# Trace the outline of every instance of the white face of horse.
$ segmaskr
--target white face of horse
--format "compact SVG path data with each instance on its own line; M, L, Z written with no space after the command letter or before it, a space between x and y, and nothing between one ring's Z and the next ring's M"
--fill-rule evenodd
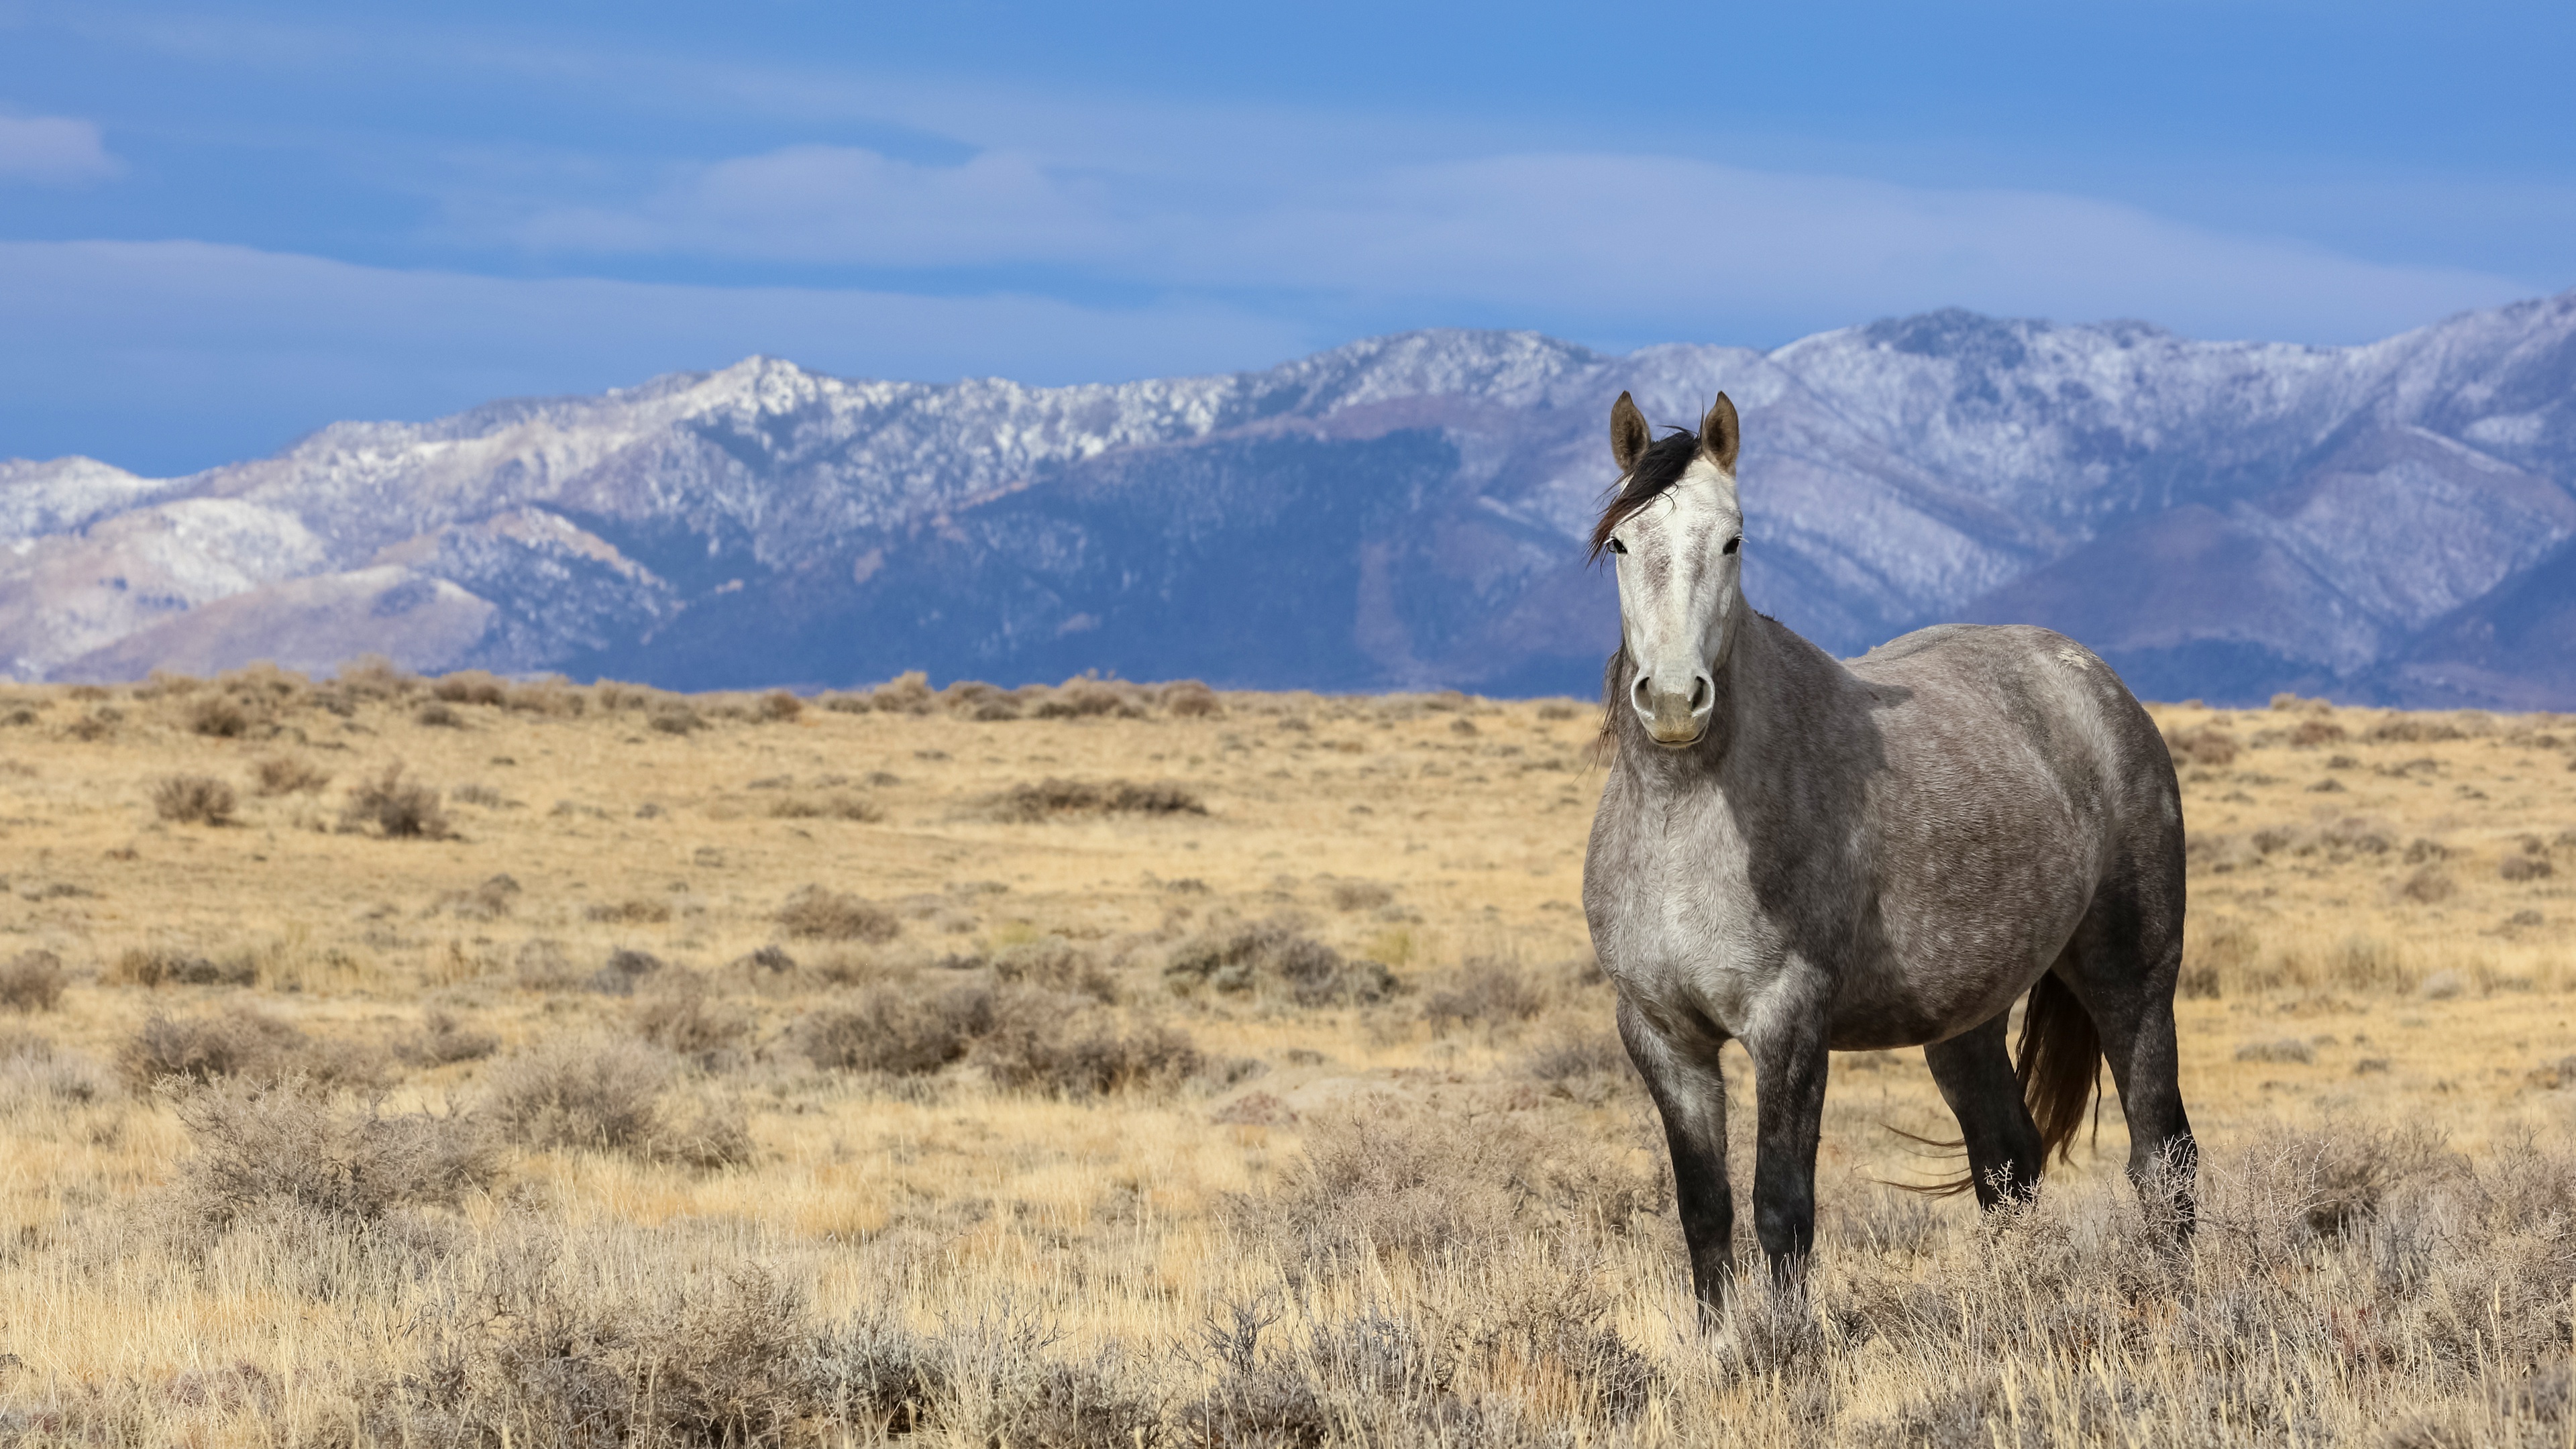
M1669 454L1648 460L1647 427L1625 393L1613 413L1613 449L1628 476L1623 495L1639 488L1638 464L1648 463L1649 482L1663 484L1609 527L1604 545L1614 558L1626 650L1636 670L1627 700L1657 744L1678 749L1695 744L1706 734L1716 699L1715 681L1745 608L1740 585L1742 518L1733 471L1738 433L1733 406L1721 393L1677 478L1664 482L1679 459Z

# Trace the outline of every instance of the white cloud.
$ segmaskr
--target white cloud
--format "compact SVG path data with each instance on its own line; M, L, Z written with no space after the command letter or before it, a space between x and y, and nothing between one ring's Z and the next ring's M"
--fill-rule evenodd
M121 163L106 150L98 127L90 121L60 117L24 117L0 115L0 179L61 183L110 177L122 171Z
M1361 163L1336 142L1297 162L1288 147L1267 157L1254 187L1192 146L1183 170L1097 153L1054 160L1031 148L986 150L960 165L926 165L845 147L798 147L699 168L626 206L538 210L515 229L523 242L571 253L658 253L929 269L1041 263L1099 283L1292 296L1319 315L1488 320L1594 337L1773 338L1946 305L2072 320L2138 316L2195 335L2348 343L2392 333L2450 312L2530 294L2528 283L2465 269L2373 263L2290 239L2226 234L2091 197L2033 191L1938 189L1847 177L1773 172L1677 156L1543 153Z

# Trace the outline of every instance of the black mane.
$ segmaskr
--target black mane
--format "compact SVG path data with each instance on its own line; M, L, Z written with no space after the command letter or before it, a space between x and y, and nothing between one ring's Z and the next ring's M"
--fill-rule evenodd
M1698 448L1698 434L1677 428L1647 448L1608 504L1591 535L1588 558L1596 560L1607 547L1612 533L1621 522L1679 481L1687 470Z

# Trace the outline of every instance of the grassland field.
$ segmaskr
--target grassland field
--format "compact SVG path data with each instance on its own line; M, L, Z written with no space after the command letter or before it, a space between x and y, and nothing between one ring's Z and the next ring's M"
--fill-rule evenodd
M2370 711L2286 698L2257 711L2154 705L2183 777L2193 896L2179 1020L2185 1096L2204 1151L2201 1230L2176 1246L2125 1183L2117 1099L2036 1202L1981 1220L1970 1201L1902 1191L1947 1175L1950 1122L1915 1051L1836 1057L1820 1169L1819 1253L1804 1295L1753 1278L1714 1332L1695 1322L1657 1125L1618 1049L1579 908L1583 848L1602 772L1590 702L1240 693L1087 679L1015 691L919 680L812 699L409 675L375 663L320 682L267 669L130 686L0 688L0 1441L7 1444L2214 1444L2576 1445L2576 717ZM1738 1190L1750 1180L1751 1070L1730 1049Z

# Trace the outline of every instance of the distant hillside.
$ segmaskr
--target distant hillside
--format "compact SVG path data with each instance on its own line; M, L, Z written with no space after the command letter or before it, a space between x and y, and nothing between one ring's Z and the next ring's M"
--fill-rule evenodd
M1259 373L1072 388L840 381L766 358L590 397L503 402L426 424L335 424L274 457L173 480L142 479L85 459L0 463L0 672L23 679L130 678L162 666L205 672L260 658L316 669L373 649L414 667L607 674L682 688L863 682L914 668L1013 683L1094 669L1239 686L1590 692L1616 629L1612 595L1578 543L1608 477L1606 407L1624 387L1660 422L1690 423L1720 387L1744 408L1748 580L1754 603L1843 654L1941 619L2046 622L2094 645L2147 696L2246 701L2283 689L2389 704L2576 707L2576 292L2349 348L2188 341L2136 322L2068 327L1944 312L1816 335L1770 353L1677 344L1614 357L1526 333L1422 332L1369 340Z

